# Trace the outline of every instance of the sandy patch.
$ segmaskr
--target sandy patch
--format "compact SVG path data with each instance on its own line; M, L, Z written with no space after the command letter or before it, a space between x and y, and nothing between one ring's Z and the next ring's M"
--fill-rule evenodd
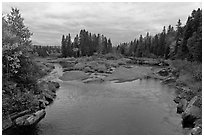
M121 82L134 80L143 78L152 73L151 67L137 66L135 66L131 68L126 68L121 66L121 67L115 69L115 70L112 74L105 78L105 80L111 80L109 81L116 80L117 80Z

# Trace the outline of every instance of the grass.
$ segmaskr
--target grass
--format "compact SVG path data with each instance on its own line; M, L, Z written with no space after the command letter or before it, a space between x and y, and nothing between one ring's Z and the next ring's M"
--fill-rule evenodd
M200 97L202 97L202 64L197 62L192 62L184 60L176 60L172 61L173 68L174 66L179 72L179 76L177 80L176 81L176 85L182 87L186 87L190 89L191 91L191 93L186 93L186 96L190 99L194 96L196 95ZM200 104L202 104L201 101Z
M197 62L192 62L180 60L176 60L172 61L173 68L174 66L179 72L180 73L179 80L180 81L188 85L189 84L191 83L189 82L201 82L202 80L202 64Z

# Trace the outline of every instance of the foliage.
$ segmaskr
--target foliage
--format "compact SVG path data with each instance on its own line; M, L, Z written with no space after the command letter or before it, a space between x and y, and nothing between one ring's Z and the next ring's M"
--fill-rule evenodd
M164 25L162 32L157 34L154 36L150 36L148 32L144 38L141 34L139 38L129 42L130 43L122 43L117 46L117 52L126 56L147 57L151 54L153 54L158 57L167 58L165 59L172 58L179 58L183 59L187 58L188 60L201 62L202 60L202 10L198 9L197 11L193 10L192 14L188 18L186 25L182 26L181 20L179 19L176 26L176 30L170 25L168 26L167 33Z
M37 105L36 98L34 92L37 83L37 79L41 76L39 67L33 61L30 55L31 51L32 53L31 46L31 42L30 38L32 34L29 30L24 24L23 19L18 9L16 8L12 8L11 13L6 16L2 17L2 66L3 74L2 81L3 109L3 114L6 114L21 111L27 109L31 109Z
M70 34L65 38L64 34L62 37L61 48L62 57L70 57L75 56L73 57L86 56L90 56L97 52L97 53L106 54L112 52L112 44L110 39L106 40L108 39L104 36L99 34L96 37L96 34L92 34L85 30L81 30L79 35L76 35L75 39L74 37L74 42L71 41L71 37Z
M202 64L198 62L193 62L185 60L175 60L171 62L173 63L172 64L179 72L180 70L180 74L189 74L192 76L188 77L194 79L194 81L201 81L202 79Z
M34 45L33 47L33 51L32 51L36 56L45 57L52 55L52 56L55 55L62 53L61 52L61 47L57 46L46 46Z

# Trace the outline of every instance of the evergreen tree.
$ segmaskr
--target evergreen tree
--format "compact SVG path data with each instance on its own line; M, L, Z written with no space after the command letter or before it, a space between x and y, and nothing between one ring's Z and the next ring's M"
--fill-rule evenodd
M110 39L109 37L107 45L108 49L107 47L107 52L110 53L112 52L112 44Z
M159 42L158 51L158 55L162 57L163 57L165 49L166 41L165 42L166 34L166 30L164 25L162 33L161 32Z
M195 9L192 13L191 17L188 18L190 18L187 22L184 34L184 42L183 44L187 43L187 49L188 47L189 53L191 58L190 58L191 60L202 61L202 10L198 9L196 12ZM187 38L187 42L186 41Z
M67 56L71 57L72 55L72 47L71 36L72 35L68 34L67 41L67 53L66 51L67 55Z
M85 34L84 36L85 30L81 30L80 33L79 38L80 44L79 42L80 56L84 56L85 54Z
M74 39L73 46L74 49L73 50L74 53L73 53L75 57L79 57L79 52L80 54L79 47L79 40L78 33Z
M61 49L62 57L66 57L66 49L65 40L65 36L63 34L61 44Z
M103 37L102 48L102 54L106 54L107 52L108 47L107 46L107 38L105 37Z
M153 53L156 55L158 55L158 51L159 43L159 38L157 34L156 34L154 38L153 45L154 49L153 47Z
M144 36L140 35L138 47L136 55L138 56L136 57L142 57L143 53L142 54L143 50L143 37Z
M177 31L175 32L177 32L176 37L176 43L175 50L175 54L181 54L181 46L183 35L183 28L181 27L182 23L181 23L180 19L179 19L176 26L177 27Z

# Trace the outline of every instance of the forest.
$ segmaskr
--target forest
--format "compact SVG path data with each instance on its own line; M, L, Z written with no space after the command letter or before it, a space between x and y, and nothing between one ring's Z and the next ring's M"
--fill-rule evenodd
M34 112L39 109L40 100L50 98L54 100L50 95L45 94L41 87L39 80L50 73L53 70L54 66L47 63L43 63L35 59L45 59L48 57L53 57L63 59L68 59L73 58L80 59L84 57L100 56L107 57L111 56L116 60L119 58L127 58L141 59L145 58L171 62L176 69L181 73L183 77L178 77L177 84L188 86L194 91L193 95L201 96L202 86L201 81L202 83L202 10L199 8L193 11L188 17L186 23L182 23L180 19L177 22L176 27L171 26L173 25L164 26L161 32L151 36L151 32L147 32L145 36L140 35L139 37L129 42L120 43L119 45L112 45L111 38L107 38L104 34L97 34L91 33L84 29L83 29L72 39L70 34L66 35L62 35L60 46L46 46L34 45L31 40L33 33L24 25L24 20L20 13L19 9L15 8L12 8L10 13L2 17L2 111L3 119L9 119L13 113L21 112L27 110ZM52 94L51 94L53 96L57 96Z
M129 42L121 43L116 46L112 46L111 39L107 39L104 35L98 34L92 34L85 30L81 30L79 34L76 35L73 42L71 40L71 36L69 33L67 36L63 35L61 42L61 57L71 57L90 56L96 53L100 54L104 54L116 52L125 56L142 57L156 58L173 59L186 59L190 61L195 61L202 62L202 11L199 7L197 10L193 10L191 14L188 18L186 24L182 24L179 18L175 28L171 25L167 26L169 27L164 26L162 32L155 35L154 36L150 35L150 32L147 32L146 36L141 35L133 40ZM36 49L36 52L44 52L39 50L43 48ZM49 50L49 46L46 51L46 47L43 47L45 52ZM59 53L59 50L56 51Z
M70 34L65 37L63 34L61 48L62 57L68 57L75 56L73 57L86 56L90 56L94 54L94 52L101 54L106 54L115 51L120 54L127 56L142 57L158 58L171 59L186 59L190 61L195 61L202 62L202 11L199 7L197 10L193 10L191 14L188 18L186 24L183 25L179 19L177 23L175 28L171 25L167 26L169 27L164 26L162 32L157 34L153 36L150 35L150 32L147 32L146 36L139 35L141 36L137 39L136 37L134 40L127 43L122 43L116 46L114 51L111 42L112 41L104 36L99 34L96 37L96 34L92 34L85 30L81 30L79 36L77 34L72 43Z
M175 29L174 27L170 25L167 27L164 26L162 32L157 34L154 36L150 36L150 34L148 31L146 36L144 36L140 35L140 37L128 43L122 43L118 45L117 50L120 53L126 56L145 57L147 57L158 58L156 57L168 59L169 58L173 59L177 58L178 59L186 59L190 61L195 61L202 62L202 10L200 9L196 9L198 10L193 10L186 23L183 26L179 18Z

